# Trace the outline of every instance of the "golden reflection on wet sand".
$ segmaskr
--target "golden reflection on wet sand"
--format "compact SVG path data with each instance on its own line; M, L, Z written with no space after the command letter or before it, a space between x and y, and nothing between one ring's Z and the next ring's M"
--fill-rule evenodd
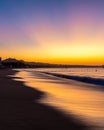
M20 77L24 78L22 80L26 82L26 85L37 89L42 91L46 93L45 97L44 98L39 100L39 102L51 105L52 106L54 106L61 110L66 114L71 113L77 117L78 118L79 118L93 126L97 129L97 128L100 130L100 128L104 129L104 123L103 125L104 119L104 92L100 90L97 90L96 87L92 89L92 85L94 87L94 85L87 84L65 79L59 78L52 76L47 75L42 73L36 72L33 73L28 71L21 71L17 73L16 77ZM18 80L20 80L19 78Z

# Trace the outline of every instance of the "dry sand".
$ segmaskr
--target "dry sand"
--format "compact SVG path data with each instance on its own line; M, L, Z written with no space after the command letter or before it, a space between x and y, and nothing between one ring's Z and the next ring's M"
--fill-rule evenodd
M12 78L7 76L9 75L17 73L16 72L12 70L8 69L2 69L4 70L0 70L0 130L83 130L88 129L84 124L76 120L72 117L67 117L59 111L54 109L54 108L41 104L39 104L36 100L43 97L45 93L38 91L32 88L28 87L23 84L23 82L11 80L13 79Z

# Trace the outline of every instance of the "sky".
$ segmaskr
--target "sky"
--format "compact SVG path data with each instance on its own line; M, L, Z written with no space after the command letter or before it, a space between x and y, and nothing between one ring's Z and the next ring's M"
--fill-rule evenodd
M104 64L104 0L0 0L0 56L4 59L8 57L14 57L12 58L22 59L26 61L30 61L45 62L51 63L74 64L87 64L99 65Z

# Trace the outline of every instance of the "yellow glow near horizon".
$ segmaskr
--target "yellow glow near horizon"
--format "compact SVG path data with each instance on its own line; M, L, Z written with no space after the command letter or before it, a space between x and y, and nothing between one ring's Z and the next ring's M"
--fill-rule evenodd
M101 46L95 45L97 46L89 45L91 46L87 45L81 45L76 46L72 45L73 46L67 46L67 47L62 45L62 46L58 47L60 46L55 46L55 47L53 46L49 47L51 46L47 46L44 48L39 49L41 48L38 49L40 50L31 49L27 51L28 50L20 50L17 54L17 51L13 52L9 52L9 57L14 57L20 59L22 59L26 61L31 61L44 62L53 63L70 64L90 64L95 65L93 64L97 65L104 64L104 55L103 48ZM4 58L7 58L6 55L4 55ZM3 53L5 54L5 52Z

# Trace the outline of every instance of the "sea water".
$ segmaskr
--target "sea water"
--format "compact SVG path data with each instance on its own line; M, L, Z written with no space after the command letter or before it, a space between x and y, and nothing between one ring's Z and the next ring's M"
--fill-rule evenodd
M45 69L41 68L36 70L39 70L37 71L48 72L55 73L68 75L81 76L87 77L98 78L104 79L104 68L43 68Z

